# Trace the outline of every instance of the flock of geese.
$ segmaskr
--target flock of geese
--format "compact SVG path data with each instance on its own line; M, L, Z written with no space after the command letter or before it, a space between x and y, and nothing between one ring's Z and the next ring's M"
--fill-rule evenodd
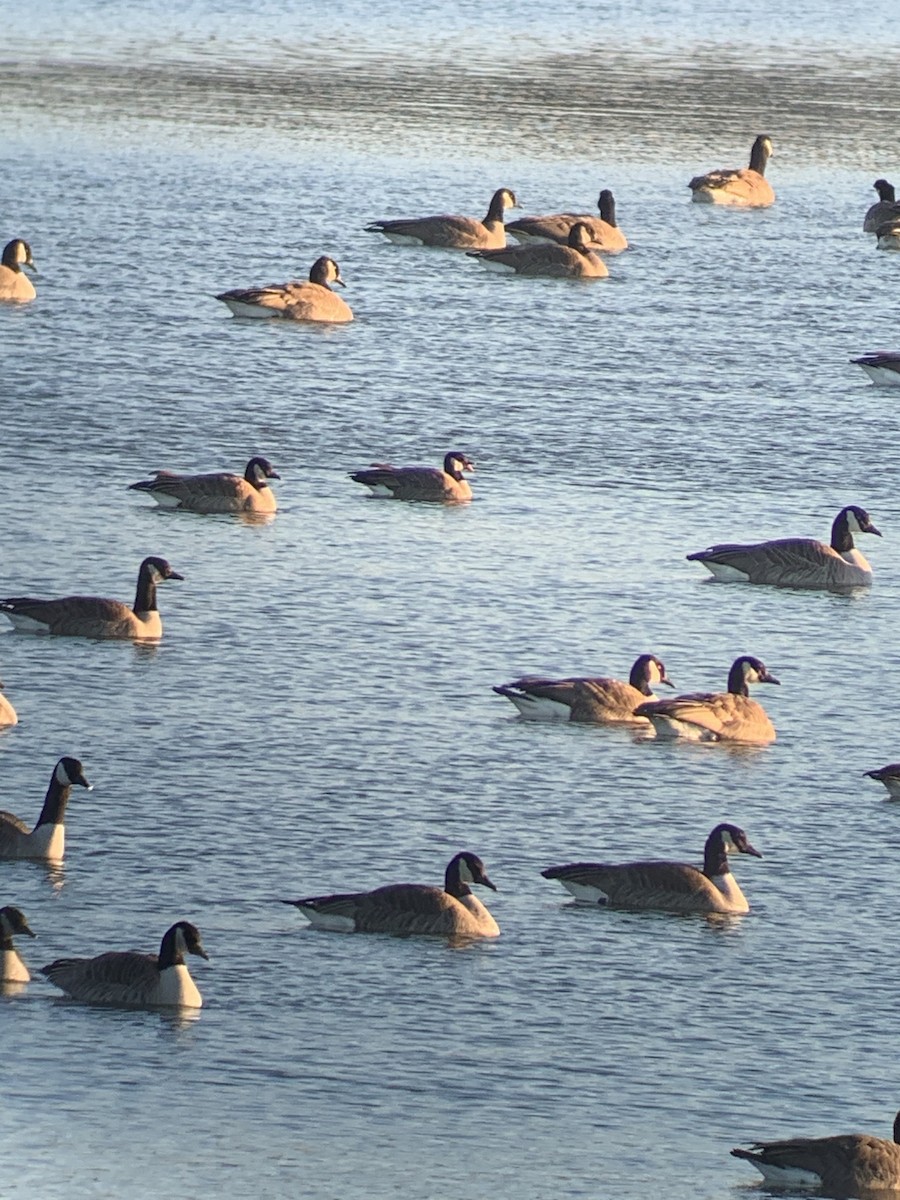
M627 681L591 675L559 679L525 676L494 688L527 721L564 721L633 727L647 737L766 745L777 738L765 708L749 696L750 685L779 683L759 658L742 654L730 666L724 691L656 697L654 686L674 687L660 658L646 652L635 659ZM514 192L503 187L495 192L484 219L449 215L375 221L366 228L398 243L465 251L488 268L532 277L601 278L609 273L601 254L619 253L629 245L616 220L614 195L601 190L597 215L560 213L505 222L506 210L519 207ZM682 862L573 863L546 867L543 877L560 882L577 903L679 913L738 914L750 907L730 869L729 854L762 857L739 826L721 822L705 840L702 869ZM478 855L462 850L446 866L443 886L397 883L367 891L288 900L314 928L331 931L474 938L497 937L501 929L472 886L497 890ZM752 544L720 544L687 554L721 582L836 591L871 585L872 569L853 541L858 534L881 536L865 509L850 504L835 516L829 542L795 536ZM187 968L186 955L208 958L196 925L181 919L163 934L158 954L114 950L89 958L60 958L39 970L68 996L88 1003L199 1008L203 999ZM819 1186L844 1195L900 1187L900 1113L892 1142L865 1135L779 1141L731 1151L756 1166L770 1184ZM0 611L19 632L100 639L159 639L163 630L156 597L160 583L184 579L163 557L148 556L140 565L134 602L80 595L49 599L17 596L0 599ZM191 475L162 470L129 486L163 506L197 513L274 514L278 504L270 482L281 477L266 457L253 456L243 472ZM337 262L324 255L313 264L307 280L222 292L217 297L237 316L345 323L354 317L332 285L344 286ZM56 763L37 822L32 828L12 813L0 812L0 858L60 862L65 853L65 817L72 787L91 789L79 760L65 756ZM466 476L475 466L462 451L450 451L440 467L373 464L350 475L376 498L463 504L473 496ZM762 134L753 143L748 167L713 171L689 181L694 202L765 208L776 199L765 173L772 141ZM35 936L23 912L11 905L0 908L0 981L5 989L24 986L32 977L13 939ZM0 265L0 300L22 304L35 300L35 288L25 269L35 269L30 245L16 238L5 246ZM900 209L892 185L881 178L874 184L880 200L865 215L864 230L875 234L879 249L900 249ZM900 353L881 352L855 359L877 383L900 384ZM900 799L900 762L867 772ZM0 692L0 725L18 721L13 705Z

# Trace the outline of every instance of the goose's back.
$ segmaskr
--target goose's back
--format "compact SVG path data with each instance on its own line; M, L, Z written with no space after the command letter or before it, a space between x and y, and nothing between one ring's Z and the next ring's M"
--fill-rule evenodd
M729 912L735 909L708 877L692 865L661 861L645 861L621 864L584 863L549 869L542 874L549 878L558 878L565 886L574 885L573 894L577 888L595 889L603 893L611 906L687 913L698 912Z

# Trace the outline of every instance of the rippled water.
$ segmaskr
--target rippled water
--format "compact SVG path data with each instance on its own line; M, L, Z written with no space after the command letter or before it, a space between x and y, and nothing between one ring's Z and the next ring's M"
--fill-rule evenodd
M514 5L486 16L476 4L287 6L74 4L31 4L3 58L3 237L27 236L40 270L36 304L1 312L4 494L1 594L91 592L130 599L140 558L163 553L186 578L161 590L165 636L159 648L1 636L0 671L22 724L0 736L2 806L33 820L57 757L78 754L96 790L72 797L65 872L5 863L2 902L21 905L40 938L21 949L32 968L61 955L156 944L173 919L196 920L212 960L191 967L207 1005L193 1020L64 1004L43 980L1 1004L7 1102L0 1120L15 1165L8 1196L436 1198L462 1191L499 1197L736 1198L754 1177L727 1149L754 1137L860 1128L887 1134L899 1099L893 1064L897 811L861 772L900 757L890 689L900 588L894 401L846 361L866 349L900 345L894 302L898 264L859 232L874 178L896 170L896 40L887 4L808 4L797 14L767 4ZM612 730L524 725L490 686L527 671L623 673L644 650L660 653L680 690L720 687L736 653L757 653L783 682L762 695L780 739L765 751L655 745ZM593 207L600 186L612 186L632 249L611 261L610 280L582 286L490 276L463 256L398 248L360 230L372 218L446 210L480 214L496 186L515 187L527 212ZM754 912L723 923L572 909L539 869L570 858L699 857L708 830L722 818L742 824L766 858L735 865ZM280 898L408 879L439 882L447 859L464 845L480 853L501 890L488 900L504 932L497 942L453 950L436 941L312 934ZM847 597L710 586L683 555L712 541L826 532L838 507L862 502L886 537L864 548L877 570L872 593ZM278 465L280 513L269 525L159 512L124 488L153 468L238 469L257 451ZM235 321L211 297L221 289L299 275L324 251L339 259L357 321L333 330ZM435 462L456 445L478 461L473 504L452 510L368 501L345 473L371 461ZM712 165L740 165L760 129L773 135L776 208L748 214L690 206L685 181Z

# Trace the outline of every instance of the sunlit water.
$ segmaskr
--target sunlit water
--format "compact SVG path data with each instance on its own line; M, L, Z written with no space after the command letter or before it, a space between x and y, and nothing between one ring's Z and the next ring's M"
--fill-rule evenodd
M887 1135L900 1091L892 1055L899 976L894 941L900 811L862 771L900 757L893 689L900 569L896 402L847 362L857 352L900 344L894 300L900 263L859 231L875 177L896 173L896 37L888 4L807 4L799 15L773 4L511 5L318 4L313 13L199 0L190 6L30 4L4 54L2 237L27 236L39 267L37 303L2 313L2 593L131 595L140 558L163 553L186 578L160 590L165 636L159 648L2 636L0 670L22 724L0 736L0 804L33 821L58 756L79 755L96 790L73 795L63 876L28 863L3 864L2 902L22 906L39 938L20 947L32 969L61 955L156 946L173 919L194 919L212 958L191 967L207 1004L195 1020L66 1004L43 979L3 1002L5 1195L442 1200L447 1196L723 1199L745 1195L755 1175L727 1151L750 1138L864 1128ZM780 738L761 753L640 743L622 731L525 725L490 687L525 672L623 674L642 651L661 654L680 690L720 688L737 653L759 654L783 685L759 690ZM591 207L609 185L633 249L610 261L610 280L582 285L491 277L465 256L397 248L361 229L372 218L442 211L482 213L497 186L515 187L527 212ZM722 923L572 909L539 869L575 858L698 857L718 820L739 822L766 857L735 864L753 914ZM311 934L284 898L406 879L439 882L448 857L464 846L480 852L500 890L488 900L504 932L497 942L452 950L438 941ZM864 503L886 537L863 539L877 576L871 593L846 597L711 586L683 555L714 541L827 532L838 507ZM239 470L258 451L278 465L280 512L268 525L160 512L125 487L154 468ZM357 321L334 330L232 320L213 293L298 275L323 251L339 260ZM474 503L452 510L368 501L346 473L370 461L433 462L457 446L477 460ZM757 131L773 136L776 208L754 214L690 206L685 181L713 165L740 165Z

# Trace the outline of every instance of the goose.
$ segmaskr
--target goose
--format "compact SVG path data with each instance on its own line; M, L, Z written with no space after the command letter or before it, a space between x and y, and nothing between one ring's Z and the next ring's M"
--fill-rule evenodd
M157 585L166 580L184 580L183 576L173 570L167 561L158 557L147 557L140 565L133 609L118 600L86 596L72 596L49 600L21 597L0 599L0 613L6 616L18 631L93 638L140 639L161 637L162 625L156 601Z
M0 726L11 726L18 724L18 716L12 704L1 690L0 690L0 719ZM0 681L0 688L2 690L3 685Z
M566 244L562 245L554 242L538 242L490 250L467 251L468 255L479 260L488 270L511 273L527 277L580 278L601 278L609 276L608 268L592 246L586 225L578 221L571 227Z
M780 1187L812 1186L821 1188L826 1195L848 1197L867 1196L900 1190L900 1112L894 1119L893 1142L867 1134L848 1134L814 1138L795 1138L770 1142L753 1143L750 1149L736 1148L731 1150L731 1155L749 1161L764 1177L766 1183Z
M851 362L860 366L876 385L887 386L900 386L900 352L880 351L866 354L858 358L850 359Z
M876 227L877 249L887 251L900 251L900 216L886 220Z
M20 818L8 812L0 812L0 859L13 859L62 860L65 848L65 815L72 786L77 785L91 791L93 786L86 780L80 760L64 756L56 763L37 823L31 831Z
M501 686L493 686L493 691L511 701L524 719L538 721L557 720L596 724L621 724L649 726L648 718L635 716L634 709L649 697L653 698L652 685L661 683L674 688L661 659L651 654L643 654L635 660L627 683L614 678L598 677L570 677L556 680L527 676Z
M283 902L297 907L316 929L344 932L388 933L403 935L422 934L462 937L494 937L500 934L499 926L489 911L470 889L469 884L479 884L496 891L496 887L488 877L482 860L471 852L460 852L451 859L446 869L444 887L404 883L386 885L369 892L323 896Z
M628 248L627 239L616 223L615 202L612 191L605 189L600 192L598 200L599 215L564 213L519 218L506 224L506 232L520 242L527 243L535 241L566 244L571 229L576 222L581 223L586 227L593 249L608 253L615 253Z
M272 478L279 479L280 475L265 458L257 456L250 459L243 476L226 472L195 475L186 475L164 470L154 471L154 478L130 484L129 489L149 493L160 506L178 508L195 513L276 512L277 500L268 482Z
M394 467L388 464L374 464L370 467L350 474L351 479L368 487L373 496L393 499L455 503L472 499L471 487L462 473L475 471L474 463L464 454L454 450L445 455L443 469L422 466Z
M892 799L900 799L900 763L892 763L878 769L874 769L863 773L865 777L869 777L883 783Z
M765 207L774 203L775 197L774 191L764 176L767 161L774 151L769 136L758 135L753 144L748 168L732 169L718 169L692 179L688 185L692 191L692 201L742 207Z
M4 247L0 261L0 301L19 303L29 302L36 297L36 291L32 282L24 272L23 267L35 268L30 245L22 239L13 239Z
M224 302L235 316L255 318L282 318L297 321L332 323L346 323L353 320L353 314L348 304L332 290L330 284L335 283L345 287L338 264L329 256L321 256L313 264L309 272L308 280L267 285L256 288L231 290L215 295L216 299Z
M469 217L456 215L440 215L415 218L376 221L365 227L366 231L383 233L389 240L398 244L421 245L461 250L502 248L507 242L503 218L506 209L519 207L515 193L508 188L499 188L493 195L484 221Z
M134 1006L169 1006L202 1008L202 997L185 964L185 954L192 954L208 960L198 929L189 921L181 920L172 925L163 936L158 955L136 951L112 951L90 958L63 958L39 969L41 973L71 998L86 1002Z
M741 656L733 663L729 673L726 692L687 694L643 703L636 708L636 715L648 717L658 738L667 739L681 738L696 741L727 741L758 744L766 744L776 740L776 731L762 706L750 698L748 685L752 683L780 683L757 657Z
M816 539L788 538L753 544L720 544L686 555L688 560L701 562L719 582L736 582L821 590L833 590L872 585L872 567L854 544L853 534L865 533L882 537L865 510L851 504L839 512L832 525L830 546Z
M900 205L896 204L895 187L884 179L877 179L873 186L879 196L879 201L875 203L867 210L863 224L863 231L869 233L875 233L880 225L887 221L900 215Z
M750 843L744 831L735 825L722 822L712 830L705 843L703 869L677 862L651 861L619 864L579 863L550 867L541 872L546 879L558 879L578 903L683 913L747 913L750 906L730 871L728 853L740 853L762 858L761 854Z
M21 910L13 906L0 907L0 982L27 983L31 977L29 971L14 947L13 936L26 935L32 938L36 937Z

